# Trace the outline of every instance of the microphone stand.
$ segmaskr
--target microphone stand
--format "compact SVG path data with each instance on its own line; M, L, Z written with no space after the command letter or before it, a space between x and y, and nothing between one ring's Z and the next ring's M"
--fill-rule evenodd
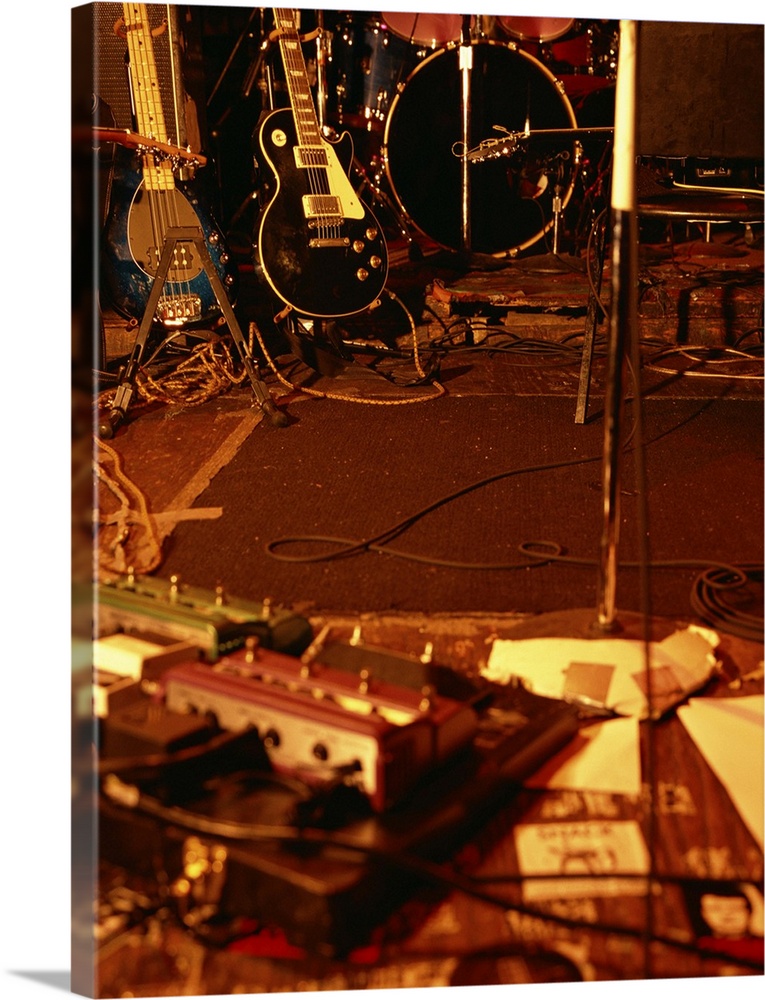
M622 21L620 35L621 39L616 94L616 109L611 199L612 235L612 299L604 421L603 488L603 519L598 586L597 626L605 632L616 630L616 571L618 560L621 432L624 406L623 385L625 370L625 344L632 343L637 334L637 222L635 180L636 40L637 30L634 22Z
M459 67L461 75L461 112L463 149L470 149L471 76L473 61L470 27L471 15L463 15L459 55ZM461 164L461 242L463 251L470 251L471 242L469 163L463 156Z

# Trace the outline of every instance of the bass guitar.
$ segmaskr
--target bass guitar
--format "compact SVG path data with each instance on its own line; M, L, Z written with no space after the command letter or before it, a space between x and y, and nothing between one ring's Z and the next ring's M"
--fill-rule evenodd
M154 50L154 37L167 32L167 22L152 29L146 4L123 3L123 16L115 25L115 32L126 38L136 132L114 130L113 140L120 144L116 157L101 255L101 288L117 312L131 319L143 318L169 230L189 227L201 231L211 259L232 304L235 299L239 277L221 234L194 179L196 168L203 165L206 159L180 147L168 134L161 97ZM167 327L175 328L216 321L221 315L220 306L192 242L178 241L175 247L153 320Z
M381 227L372 213L357 196L349 178L353 155L353 141L347 132L331 142L320 130L308 79L295 10L274 9L275 31L282 57L291 107L274 110L265 115L257 130L258 143L272 176L266 179L264 190L267 201L256 226L256 264L277 296L299 314L320 318L335 318L360 312L373 305L386 284L388 265L387 248Z

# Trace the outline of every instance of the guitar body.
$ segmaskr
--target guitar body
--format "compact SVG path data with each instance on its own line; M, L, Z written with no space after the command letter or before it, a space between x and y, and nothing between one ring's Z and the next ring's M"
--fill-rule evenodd
M176 181L165 190L146 191L141 156L121 150L115 170L109 209L104 231L101 256L101 288L110 303L122 316L140 321L143 317L152 288L162 249L156 234L166 232L165 222L175 227L193 227L201 231L214 266L231 302L235 301L238 283L237 269L230 258L221 233L192 182ZM156 322L175 327L211 323L221 316L221 309L193 243L177 243L155 317ZM163 225L157 228L156 218L163 219Z
M320 318L340 317L360 312L370 307L384 290L388 267L387 248L379 223L354 192L349 176L353 155L352 138L346 132L334 143L323 138L309 147L299 145L292 109L278 109L267 114L257 131L259 146L272 174L263 187L267 201L256 226L256 264L277 296L299 314ZM304 164L313 154L322 160L318 169Z

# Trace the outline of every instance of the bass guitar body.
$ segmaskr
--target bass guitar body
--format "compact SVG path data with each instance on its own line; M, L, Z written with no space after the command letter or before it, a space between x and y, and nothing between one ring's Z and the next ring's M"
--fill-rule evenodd
M157 272L167 233L172 228L192 228L201 232L215 269L232 304L237 300L238 276L235 264L230 258L222 235L193 182L176 180L158 189L147 190L140 156L121 152L121 156L115 168L111 199L102 242L101 265L101 288L110 304L123 316L140 321L144 315ZM185 239L176 243L155 315L155 322L171 327L191 326L215 322L221 315L221 309L194 244Z
M291 108L272 111L263 119L257 132L259 146L272 175L264 183L265 204L257 224L255 263L278 298L300 314L320 318L339 317L361 312L373 305L385 287L388 267L387 247L379 223L355 193L349 177L353 154L352 140L348 132L332 142L323 138L310 144L299 144Z

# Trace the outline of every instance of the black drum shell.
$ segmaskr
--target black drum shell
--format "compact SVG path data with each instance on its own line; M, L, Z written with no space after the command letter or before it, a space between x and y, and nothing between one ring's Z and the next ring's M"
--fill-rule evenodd
M471 43L469 148L477 147L481 141L502 135L496 127L522 133L528 125L532 133L517 154L467 164L468 242L463 237L463 165L460 156L463 133L460 46L449 46L431 54L413 70L393 102L386 123L382 154L389 183L404 213L423 234L444 248L498 255L513 255L537 242L553 224L553 197L558 184L562 208L570 198L576 173L577 143L564 132L577 126L574 110L560 83L537 59L513 45L488 40ZM554 159L554 174L546 173L546 190L536 196L529 196L539 175L539 163ZM534 130L563 130L556 137L535 137Z

